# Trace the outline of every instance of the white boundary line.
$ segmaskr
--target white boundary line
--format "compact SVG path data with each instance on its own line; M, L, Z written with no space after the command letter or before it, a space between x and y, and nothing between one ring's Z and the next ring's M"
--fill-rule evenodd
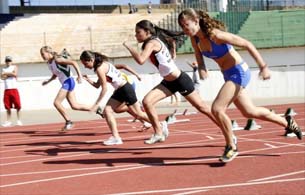
M262 178L260 179L251 180L248 182L257 182L271 179L283 177L297 174L304 173L305 173L305 170L301 170L303 171L299 171L283 174L274 176Z
M211 186L207 186L195 187L174 189L158 190L145 191L131 192L118 193L114 194L108 194L111 195L123 195L121 194L128 195L136 195L143 194L160 193L173 192L184 191L197 190L195 191L202 190L208 190L224 188L233 187L249 186L258 185L270 184L277 183L289 182L300 181L305 181L305 178L295 178L291 179L276 180L270 181L257 182L245 183L238 183L219 185Z

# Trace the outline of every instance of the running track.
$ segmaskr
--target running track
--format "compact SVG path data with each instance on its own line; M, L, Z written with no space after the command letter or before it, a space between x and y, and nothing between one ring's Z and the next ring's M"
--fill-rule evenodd
M250 131L234 131L238 138L239 156L233 161L227 164L220 163L218 159L224 148L224 140L220 131L206 116L198 114L183 116L178 116L177 119L190 119L190 122L182 122L169 125L170 135L166 142L153 145L144 145L143 140L149 137L152 131L137 132L141 123L126 122L128 118L119 118L119 128L125 144L113 147L101 146L101 141L108 138L110 134L104 120L80 122L76 123L75 129L65 134L58 134L62 124L51 124L6 128L0 128L0 195L80 195L127 194L173 194L186 195L191 194L234 195L238 194L271 195L279 194L300 195L305 195L305 138L301 141L283 136L284 132L283 128L277 125L262 121L256 121L263 129ZM273 109L278 113L284 113L288 107L292 107L297 113L296 120L303 130L305 126L304 115L304 104L291 104L289 105L266 106ZM236 109L229 109L229 115L241 125L247 122Z

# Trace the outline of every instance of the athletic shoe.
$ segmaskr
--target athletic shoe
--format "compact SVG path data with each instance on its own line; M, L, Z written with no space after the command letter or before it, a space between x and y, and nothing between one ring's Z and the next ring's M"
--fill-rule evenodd
M18 119L16 123L17 125L18 126L22 126L24 124L19 120Z
M110 136L112 137L108 138L108 140L103 141L103 144L108 146L113 145L118 145L123 144L123 143L121 138L115 138L114 136Z
M169 135L168 125L166 121L162 121L164 122L161 122L162 131L165 138L167 138Z
M66 121L65 125L62 129L62 131L64 131L72 129L74 125L73 122L69 120L70 121Z
M104 118L103 111L101 107L99 106L96 112L96 114L100 115L103 119Z
M158 142L164 142L165 140L165 136L163 135L159 135L153 134L150 139L144 141L145 144L154 144Z
M233 150L231 146L226 146L225 149L224 153L220 158L219 160L225 163L228 162L232 161L238 154L237 148L236 150Z
M302 132L300 128L297 124L295 120L290 116L287 116L285 117L288 123L287 127L285 128L286 132L285 135L292 133L294 133L298 138L300 141L302 138Z
M12 122L8 121L5 122L1 125L4 127L8 127L12 126Z

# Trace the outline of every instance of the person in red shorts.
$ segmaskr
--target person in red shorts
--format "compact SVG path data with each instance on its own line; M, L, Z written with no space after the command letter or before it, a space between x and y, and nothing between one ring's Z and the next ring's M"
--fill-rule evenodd
M16 124L20 126L23 125L20 119L20 114L21 104L20 99L19 92L17 88L17 80L18 68L17 66L12 64L12 57L10 56L6 56L5 58L5 62L6 66L2 69L1 78L4 82L4 88L5 88L3 101L4 103L5 108L7 112L7 119L2 125L3 127L7 127L12 126L11 117L11 109L15 108L17 111L17 120Z

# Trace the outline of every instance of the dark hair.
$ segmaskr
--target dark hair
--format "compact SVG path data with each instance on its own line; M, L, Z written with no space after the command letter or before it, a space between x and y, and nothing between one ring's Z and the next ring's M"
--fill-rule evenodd
M218 20L212 18L204 11L200 10L196 10L192 8L189 8L184 10L179 14L178 18L178 22L181 27L181 20L184 19L189 19L194 20L197 18L199 18L199 22L200 28L203 33L210 38L212 31L215 28L225 31L226 29L224 23Z
M97 68L101 66L104 61L109 61L109 58L106 56L98 52L88 51L90 50L86 50L82 52L80 56L80 60L87 61L93 60L91 61L95 62L93 63L94 73L97 69Z
M142 29L146 30L144 31L149 31L152 35L153 36L146 40L145 40L142 46L142 49L145 49L144 48L148 41L149 41L154 38L158 37L161 41L165 43L169 50L170 49L173 47L171 41L170 41L171 39L177 41L175 42L183 40L184 33L181 31L172 31L164 29L161 28L152 23L148 20L142 20L136 24L136 27Z

